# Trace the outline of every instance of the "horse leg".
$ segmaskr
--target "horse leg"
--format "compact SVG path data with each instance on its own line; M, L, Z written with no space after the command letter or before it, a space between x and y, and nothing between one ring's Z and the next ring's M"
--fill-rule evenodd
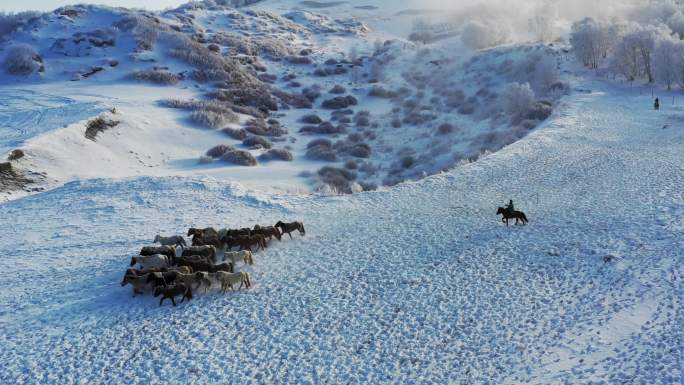
M165 298L163 295L161 299L160 298L159 306L161 306L163 302L163 301Z
M292 240L293 238L291 234L291 232L286 233L289 235Z
M178 305L176 303L174 297L174 296L169 297L171 298L172 302L174 307Z

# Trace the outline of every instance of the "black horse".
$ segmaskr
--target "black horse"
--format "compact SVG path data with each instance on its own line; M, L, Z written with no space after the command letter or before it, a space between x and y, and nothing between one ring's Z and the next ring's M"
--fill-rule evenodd
M513 218L517 221L515 223L517 226L520 220L525 226L528 222L526 215L521 211L515 211L511 212L505 208L499 207L497 211L497 215L503 215L502 222L508 226L508 220Z
M304 236L306 234L303 223L299 222L286 223L279 221L273 226L279 229L282 235L287 234L292 238L291 232L295 231L299 231L300 235Z

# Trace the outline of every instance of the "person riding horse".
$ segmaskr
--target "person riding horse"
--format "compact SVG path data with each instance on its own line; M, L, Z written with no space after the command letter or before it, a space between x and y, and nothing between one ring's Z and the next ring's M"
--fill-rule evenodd
M505 207L508 212L512 215L515 211L514 205L512 200L509 200L509 202Z

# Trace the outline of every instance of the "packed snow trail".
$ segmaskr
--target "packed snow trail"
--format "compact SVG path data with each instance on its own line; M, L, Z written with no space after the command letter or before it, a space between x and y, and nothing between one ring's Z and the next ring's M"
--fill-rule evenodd
M20 146L27 140L50 130L80 121L95 115L105 108L95 103L80 102L69 98L41 93L29 90L9 89L0 89L0 139L0 154L4 154Z
M501 151L454 171L384 191L339 197L263 196L214 179L150 178L73 182L55 190L0 205L0 219L8 228L0 242L3 279L0 285L0 383L240 384L541 383L681 383L684 352L684 255L684 133L667 122L683 115L681 106L653 113L650 98L595 83L592 92L570 95L545 127ZM131 288L118 285L131 257L157 233L176 234L190 226L271 224L280 219L305 221L307 237L286 237L255 257L251 290L238 293L197 295L189 304L159 307L152 296L131 298ZM511 197L531 221L528 227L503 226L493 213Z

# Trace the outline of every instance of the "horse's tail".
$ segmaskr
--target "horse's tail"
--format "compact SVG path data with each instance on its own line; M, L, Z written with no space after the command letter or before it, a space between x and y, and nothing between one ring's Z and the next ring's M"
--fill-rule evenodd
M522 218L526 223L529 222L524 212L521 212L521 216Z
M303 222L298 223L300 224L300 227L302 235L305 235L306 233Z

